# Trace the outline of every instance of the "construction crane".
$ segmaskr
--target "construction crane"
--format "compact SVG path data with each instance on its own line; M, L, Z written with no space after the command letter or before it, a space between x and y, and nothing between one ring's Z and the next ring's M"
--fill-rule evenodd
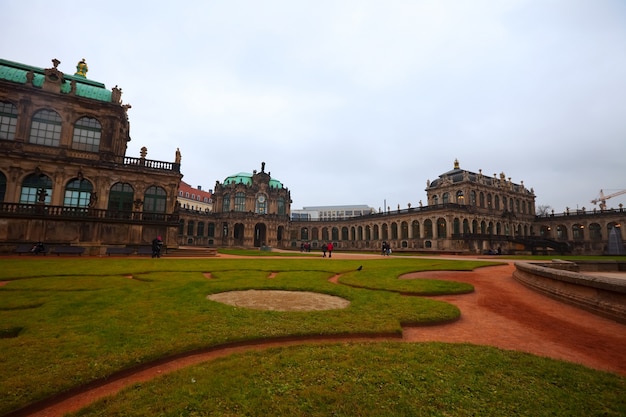
M601 188L599 195L596 199L592 200L591 203L595 204L599 203L599 206L601 210L605 210L606 208L606 200L623 194L626 194L626 190L621 190L611 194L606 195L604 194L602 189Z

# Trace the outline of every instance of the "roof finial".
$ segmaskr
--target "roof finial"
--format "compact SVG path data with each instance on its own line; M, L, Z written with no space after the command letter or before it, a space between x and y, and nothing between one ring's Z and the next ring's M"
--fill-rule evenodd
M76 73L73 75L78 76L85 77L86 79L86 74L88 71L88 67L86 63L85 58L84 58L77 64L76 69Z
M460 169L459 163L458 159L455 159L454 164L454 169Z

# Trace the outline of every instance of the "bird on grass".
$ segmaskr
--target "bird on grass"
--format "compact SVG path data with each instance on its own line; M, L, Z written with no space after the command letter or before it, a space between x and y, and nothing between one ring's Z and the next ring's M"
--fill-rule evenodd
M357 270L357 271L361 271L362 269L362 265L358 267Z

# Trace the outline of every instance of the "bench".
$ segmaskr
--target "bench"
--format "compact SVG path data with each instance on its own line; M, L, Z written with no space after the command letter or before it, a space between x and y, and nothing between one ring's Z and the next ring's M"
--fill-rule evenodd
M150 246L138 246L137 249L137 255L152 255L152 247Z
M130 255L134 253L135 252L135 248L129 247L107 247L106 252L107 255Z
M45 255L47 253L47 249L44 245L44 250L37 253L31 251L34 245L35 244L29 243L25 244L19 244L13 252L21 256L23 254L32 254L36 255L40 254L40 253Z
M59 256L62 254L73 254L81 256L84 252L86 248L79 246L75 246L63 245L61 246L56 246L53 248L51 253L53 253Z

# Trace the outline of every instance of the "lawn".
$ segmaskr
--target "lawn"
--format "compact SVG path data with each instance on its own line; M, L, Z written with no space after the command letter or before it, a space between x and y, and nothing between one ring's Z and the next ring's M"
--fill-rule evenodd
M449 303L418 297L405 297L400 294L464 293L473 290L467 284L422 280L397 280L400 274L425 270L465 270L485 266L486 262L437 260L417 258L353 260L302 259L286 258L226 259L40 258L0 259L0 281L10 281L0 288L0 416L33 402L158 359L223 344L289 336L369 334L401 335L401 324L429 324L457 319L460 311ZM378 343L279 348L270 351L241 354L186 369L137 387L132 387L114 399L85 410L83 415L291 415L352 415L410 415L414 407L423 407L425 415L468 415L474 407L495 407L484 415L509 415L505 410L515 409L535 394L542 397L531 410L567 416L562 406L547 408L544 403L566 399L581 403L579 390L593 386L596 399L585 406L595 414L615 415L626 414L624 378L557 361L483 347L437 344ZM275 289L318 292L343 297L351 302L347 309L310 312L260 311L234 307L207 300L208 294L245 289ZM537 383L545 373L570 375L553 383L552 391ZM323 366L319 364L327 355L340 358ZM329 283L328 278L341 273L340 285ZM338 404L344 400L346 405L337 408L320 403ZM193 385L176 383L194 379Z

